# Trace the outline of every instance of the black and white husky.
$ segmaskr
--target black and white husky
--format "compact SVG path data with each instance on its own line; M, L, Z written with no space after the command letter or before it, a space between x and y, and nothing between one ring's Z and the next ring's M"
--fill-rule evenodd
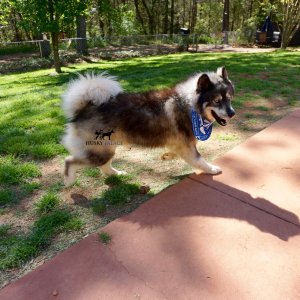
M196 111L202 118L211 122L216 121L222 126L226 126L226 119L233 117L235 112L231 105L231 101L234 93L234 88L224 67L219 67L216 72L198 73L170 88L139 93L125 93L115 78L104 74L99 75L87 74L71 82L63 98L63 108L69 121L64 138L63 143L72 156L66 157L64 173L66 186L72 184L76 178L76 169L86 166L99 166L105 175L118 174L122 173L111 166L117 145L125 144L149 147L169 147L170 152L180 156L193 167L210 174L216 174L222 172L219 167L206 162L196 149L196 139L192 129L191 110Z

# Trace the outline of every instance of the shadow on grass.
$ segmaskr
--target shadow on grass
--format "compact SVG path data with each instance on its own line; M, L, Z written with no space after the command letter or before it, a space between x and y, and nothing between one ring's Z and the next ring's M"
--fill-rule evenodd
M113 175L105 178L104 183L110 187L104 190L99 196L91 200L87 199L86 197L81 194L73 193L71 197L75 204L87 208L91 208L93 212L97 215L101 215L105 214L108 208L112 210L117 206L123 206L131 202L137 196L141 196L148 199L152 195L149 187L142 186L138 183L132 182L132 176L128 175Z

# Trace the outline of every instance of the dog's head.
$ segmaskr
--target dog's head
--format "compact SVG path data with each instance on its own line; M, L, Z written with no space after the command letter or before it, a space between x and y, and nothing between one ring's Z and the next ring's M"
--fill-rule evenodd
M198 80L197 85L197 89L196 91L199 96L198 101L199 109L203 117L211 122L215 120L224 127L227 123L226 119L231 118L236 114L231 104L232 99L234 94L234 87L231 81L229 80L227 71L226 71L225 67L218 68L216 73L207 73L201 74Z

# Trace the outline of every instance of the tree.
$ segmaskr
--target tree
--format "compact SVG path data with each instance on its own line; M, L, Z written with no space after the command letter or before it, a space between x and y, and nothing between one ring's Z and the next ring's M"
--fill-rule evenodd
M59 34L63 31L63 27L74 23L76 17L82 15L87 7L89 1L71 0L13 0L16 4L23 17L21 24L25 27L29 26L34 30L41 32L50 32L52 48L53 49L54 63L56 72L61 73L61 66L59 56Z
M280 2L280 6L282 13L282 35L281 48L285 50L294 35L299 28L300 24L300 0L281 0Z
M1 28L7 28L7 30L3 31L3 36L7 39L9 35L9 37L11 41L21 41L23 38L24 32L17 25L20 20L22 20L22 16L17 10L15 4L12 0L1 0L0 3L0 22ZM26 32L25 30L26 37L30 40L31 38L28 34L27 30ZM0 40L3 40L2 36L1 38L0 36Z
M229 0L224 0L223 18L222 31L224 35L224 44L228 44L228 40L229 22Z
M170 33L173 34L174 32L174 17L175 13L174 8L174 0L171 0L171 4L170 17Z

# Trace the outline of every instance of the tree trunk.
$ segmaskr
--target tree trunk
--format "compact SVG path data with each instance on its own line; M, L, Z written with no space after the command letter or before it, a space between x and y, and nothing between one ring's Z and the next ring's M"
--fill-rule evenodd
M59 54L59 33L57 32L51 32L51 40L53 52L54 59L54 63L55 69L57 73L62 73L60 61Z
M99 18L98 22L99 20L99 24L100 36L103 38L105 35L105 26L103 21Z
M25 26L23 29L25 33L27 40L32 40L32 37L31 37L29 32L26 28ZM17 13L20 21L23 21L23 17L21 13L17 12L19 13Z
M228 40L229 22L229 0L224 0L223 20L222 27L222 31L224 35L223 40L224 44L228 44Z
M148 17L148 26L150 35L153 35L155 33L155 29L156 25L155 18L153 12L153 6L150 12L150 10L145 0L142 0L143 5L145 9L146 13Z
M232 16L231 20L232 18L231 27L231 31L234 31L235 22L236 18L236 7L235 2L232 9Z
M197 13L197 4L196 0L193 0L192 6L191 21L190 32L193 33L194 33L195 25L196 25Z
M77 34L77 38L79 38L77 41L76 46L77 54L88 55L88 50L86 36L86 17L81 15L76 18Z
M290 1L284 1L282 4L283 18L282 27L282 32L281 49L286 49L286 48L299 27L300 21L300 1L298 0L292 0Z
M209 0L209 5L208 20L208 33L209 37L211 33L211 19L212 5L211 1L213 0Z
M14 39L12 40L17 41L22 41L22 34L18 27L17 20L17 13L14 8L11 12L10 19L10 24L13 29L14 33Z
M250 0L249 14L248 18L251 18L252 17L253 7L253 0Z
M167 34L168 32L168 16L169 8L168 10L169 0L165 0L165 4L164 17L164 24L163 33Z
M144 24L144 21L141 14L138 3L138 0L134 0L135 7L136 13L136 17L139 23L140 23L144 34L147 35L147 31Z
M170 34L173 34L174 32L174 0L171 0L171 4L170 19Z

